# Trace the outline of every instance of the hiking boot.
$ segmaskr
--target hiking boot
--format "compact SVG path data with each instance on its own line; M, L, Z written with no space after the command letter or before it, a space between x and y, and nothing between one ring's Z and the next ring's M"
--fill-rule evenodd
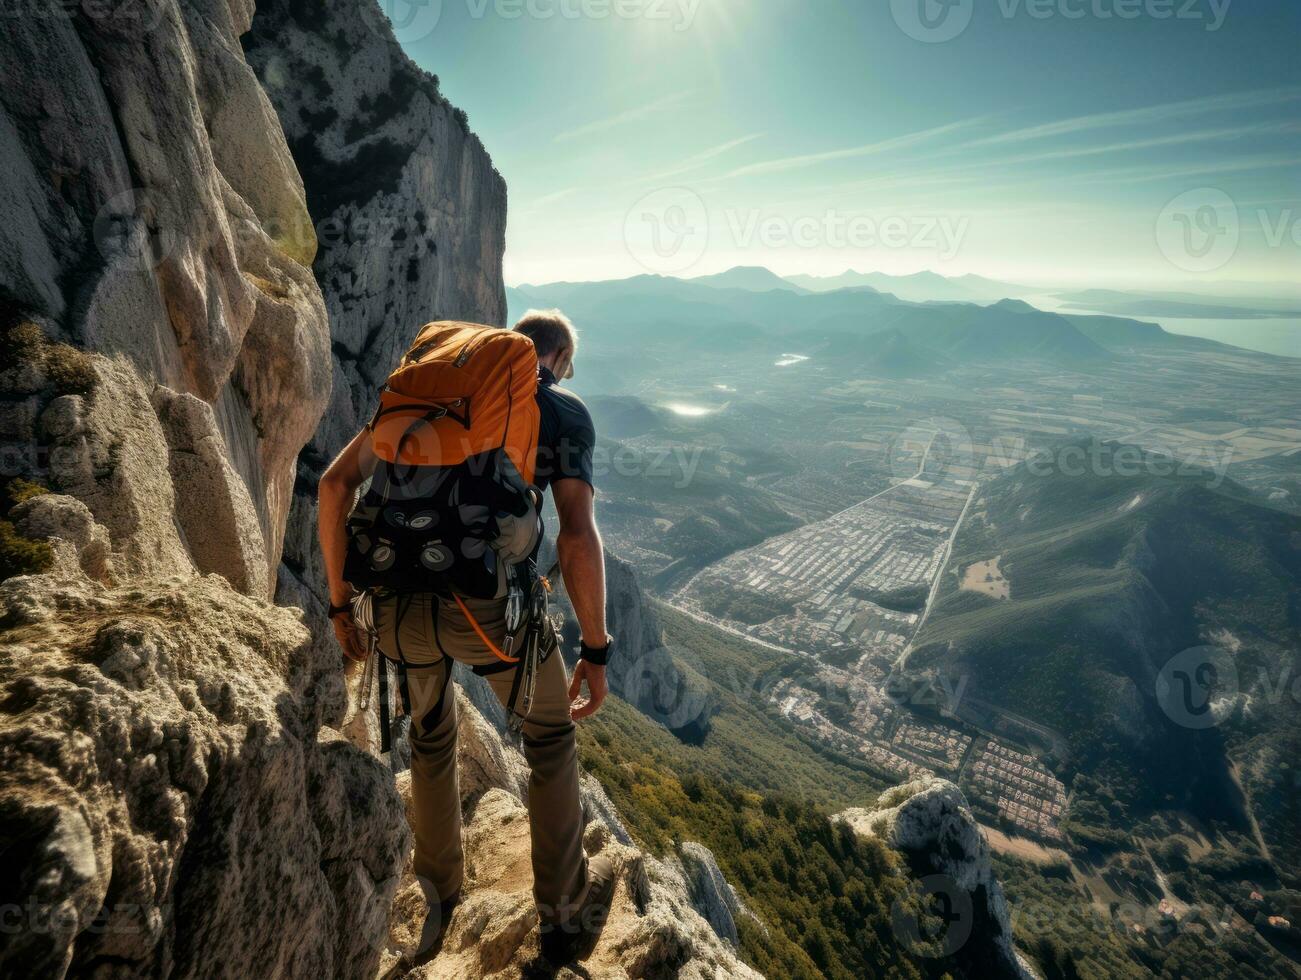
M572 962L584 960L591 955L607 922L620 868L608 855L598 855L587 862L587 881L584 894L574 917L567 922L543 927L540 937L540 953L548 963L557 968Z
M382 980L398 980L413 970L432 961L440 952L460 897L459 893L441 902L437 906L429 905L427 914L421 929L421 935L414 948L403 952L396 963L383 976Z

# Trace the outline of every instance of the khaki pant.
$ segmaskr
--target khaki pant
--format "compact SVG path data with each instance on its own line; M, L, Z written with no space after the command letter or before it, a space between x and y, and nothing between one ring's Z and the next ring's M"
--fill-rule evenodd
M460 891L464 867L456 754L457 720L456 701L451 682L452 661L488 668L502 663L485 645L456 604L428 594L384 598L375 608L380 650L392 660L406 660L412 723L410 733L415 846L414 869L431 903L446 899ZM530 769L528 809L530 817L534 894L543 923L554 924L570 919L585 883L586 862L582 846L583 819L580 801L575 726L570 717L567 673L558 649L538 668L532 712L523 727L523 751ZM465 600L466 605L487 636L501 649L505 634L505 600ZM508 701L517 670L512 667L485 677L504 706Z

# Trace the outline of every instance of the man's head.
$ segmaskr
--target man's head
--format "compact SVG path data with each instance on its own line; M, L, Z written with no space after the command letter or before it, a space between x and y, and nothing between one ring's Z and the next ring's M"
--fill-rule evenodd
M540 365L546 367L559 379L569 378L573 376L572 362L577 349L577 332L571 321L558 309L548 310L528 310L515 325L514 330L523 334L533 341Z

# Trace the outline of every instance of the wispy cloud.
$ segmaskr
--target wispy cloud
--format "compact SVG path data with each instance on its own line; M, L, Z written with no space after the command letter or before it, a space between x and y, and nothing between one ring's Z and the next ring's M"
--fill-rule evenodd
M1074 183L1131 183L1166 180L1220 173L1259 171L1301 166L1301 154L1273 154L1242 157L1230 160L1208 161L1178 167L1160 166L1124 168L1093 172L1082 177L1070 178Z
M1301 122L1290 120L1285 121L1215 129L1197 130L1163 136L1117 143L1089 145L1002 158L996 161L997 165L1003 166L1110 154L1199 142L1209 142L1275 135L1301 134Z
M527 201L520 210L524 213L531 213L537 211L568 198L578 192L576 187L566 187L541 196L531 201Z
M764 134L756 133L728 141L695 154L681 161L671 169L647 176L642 180L651 181L662 180L692 171L740 146L759 138Z
M563 142L584 137L642 119L653 114L680 104L689 96L689 92L680 92L643 105L628 109L603 119L597 120L557 134L553 138L553 142Z
M781 172L838 160L865 157L906 148L956 132L988 121L988 117L977 117L860 146L770 160L744 166L725 174L722 179Z
M1291 87L1220 95L1138 108L1079 116L981 138L965 144L963 149L1014 142L1020 142L1109 128L1161 123L1174 119L1226 111L1273 106L1301 100L1301 88Z

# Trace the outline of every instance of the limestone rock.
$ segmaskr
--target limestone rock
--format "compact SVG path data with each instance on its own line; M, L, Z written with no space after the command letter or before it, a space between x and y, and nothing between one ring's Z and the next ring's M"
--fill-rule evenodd
M285 560L298 594L317 593L309 612L321 606L322 573L316 544L314 490L323 469L372 414L379 388L422 324L435 319L462 319L501 325L507 315L501 270L506 216L506 187L481 144L439 92L437 80L414 65L395 40L389 22L373 0L332 0L308 6L288 0L261 1L243 46L280 119L302 177L321 245L312 265L329 310L334 391L322 424L298 460L298 488L286 534Z
M738 944L737 919L746 918L763 928L762 923L743 903L732 886L725 878L712 852L701 844L687 841L678 846L678 854L694 908L698 911L718 934L734 946Z
M0 41L8 82L0 94L0 163L7 175L0 197L0 278L6 289L0 321L38 321L48 336L98 354L96 392L58 393L38 363L5 369L3 397L37 394L42 421L53 396L85 398L84 412L64 403L48 429L62 433L44 479L84 501L108 531L123 574L160 577L193 573L193 564L169 508L168 449L148 398L158 384L211 405L221 439L197 465L211 465L206 484L226 483L221 498L250 500L261 534L247 538L240 588L266 591L273 585L298 451L314 430L328 399L331 371L325 305L309 270L316 244L302 189L281 128L239 46L252 6L205 0L160 0L105 16L74 6L56 16L12 18ZM197 563L210 568L211 550ZM156 476L145 476L146 457Z
M611 690L685 741L698 744L707 735L717 706L711 686L687 666L686 659L664 643L663 632L654 610L643 591L638 574L630 563L608 552L605 556L607 628L616 641L616 651L606 671ZM556 609L566 620L565 635L570 647L576 647L580 632L570 604L562 589L553 601ZM548 551L541 563L547 566L555 557Z
M176 516L190 555L200 572L222 574L239 590L251 595L269 595L265 547L256 509L242 481L225 455L225 444L211 406L197 397L157 386L152 401L159 417L169 449L168 461L173 486Z
M44 493L16 506L9 514L19 533L28 538L49 540L53 549L56 567L62 575L76 577L81 573L99 581L106 581L109 575L110 559L109 535L105 528L94 521L93 515L82 502L70 496Z
M1015 950L1009 910L1001 888L993 873L989 848L960 788L946 780L930 777L891 788L882 794L873 808L850 808L837 816L861 836L875 836L903 853L928 894L940 893L956 912L945 938L953 940L948 960L959 974L970 978L990 976L1029 978L1037 976Z
M0 974L49 977L111 969L115 975L367 976L379 960L389 908L410 838L391 776L376 760L339 739L317 737L322 720L338 719L344 703L337 659L319 661L297 615L240 595L218 576L110 589L80 578L45 575L11 579L0 586L0 759L0 835L9 843L7 881L27 925L0 947Z

